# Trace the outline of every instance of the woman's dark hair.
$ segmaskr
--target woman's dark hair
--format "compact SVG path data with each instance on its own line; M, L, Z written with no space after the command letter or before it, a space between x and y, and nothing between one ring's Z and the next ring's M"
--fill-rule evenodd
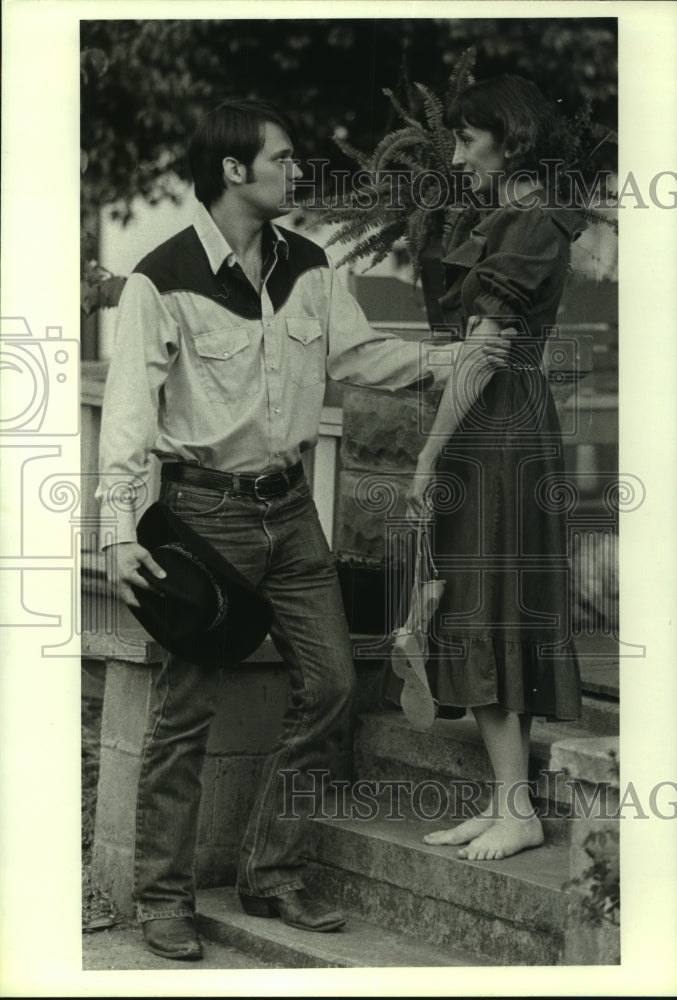
M191 174L194 182L196 196L207 208L222 195L224 188L222 160L226 157L233 157L249 168L264 143L264 127L266 122L277 124L288 136L292 134L291 124L283 113L271 104L257 99L228 99L206 115L197 128L189 146L188 155Z
M505 144L506 150L512 154L511 165L515 169L527 168L542 173L542 160L557 159L568 162L573 146L573 140L565 121L532 81L513 75L503 75L473 84L459 93L448 110L448 121L451 128L467 126L489 131L497 142Z

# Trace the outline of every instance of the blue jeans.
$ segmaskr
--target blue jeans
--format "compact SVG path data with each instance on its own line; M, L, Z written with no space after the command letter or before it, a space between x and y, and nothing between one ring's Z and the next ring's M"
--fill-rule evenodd
M293 808L301 819L281 818L285 808L281 770L299 771L294 788L303 787L303 775L311 769L332 769L348 751L351 705L355 682L350 642L334 561L325 539L307 483L303 481L282 498L265 501L182 484L163 483L161 498L267 595L275 609L271 637L288 670L291 690L280 732L267 755L241 847L237 883L241 892L267 896L302 887L302 852L310 809ZM134 878L134 895L139 920L193 915L195 903L194 864L202 772L208 735L215 710L220 671L194 665L167 654L153 689L138 789Z

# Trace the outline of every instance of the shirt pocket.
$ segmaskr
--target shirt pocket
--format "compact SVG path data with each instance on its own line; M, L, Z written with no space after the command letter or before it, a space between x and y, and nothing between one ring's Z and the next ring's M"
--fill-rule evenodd
M286 318L288 338L289 364L290 374L293 382L300 387L307 388L324 381L326 370L326 356L325 345L319 320L312 317Z
M229 326L197 334L193 338L199 361L200 376L208 399L214 402L235 402L243 398L253 390L252 379L255 372L254 354L247 331L244 327Z

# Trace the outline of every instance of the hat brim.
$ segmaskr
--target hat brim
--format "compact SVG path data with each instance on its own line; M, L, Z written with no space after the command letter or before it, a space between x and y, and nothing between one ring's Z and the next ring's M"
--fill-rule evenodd
M161 581L151 596L148 591L138 587L133 588L141 607L130 606L131 611L146 631L168 651L190 662L211 667L232 666L248 658L261 644L270 630L273 616L272 607L268 599L207 541L168 507L156 501L145 511L137 527L138 543L150 552L165 545L179 542L194 556L209 569L227 596L227 611L222 621L213 628L191 632L182 637L170 636L163 624L162 604L158 602L158 593L162 595Z

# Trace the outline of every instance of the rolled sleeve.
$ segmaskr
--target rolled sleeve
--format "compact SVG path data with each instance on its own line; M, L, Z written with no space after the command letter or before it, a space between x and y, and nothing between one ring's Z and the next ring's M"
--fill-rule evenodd
M106 526L114 530L116 542L136 541L136 521L148 501L149 464L150 452L157 436L160 393L179 346L179 330L152 283L143 275L133 273L127 281L118 308L116 341L104 393L100 445L98 497L101 507L102 537L106 537Z

